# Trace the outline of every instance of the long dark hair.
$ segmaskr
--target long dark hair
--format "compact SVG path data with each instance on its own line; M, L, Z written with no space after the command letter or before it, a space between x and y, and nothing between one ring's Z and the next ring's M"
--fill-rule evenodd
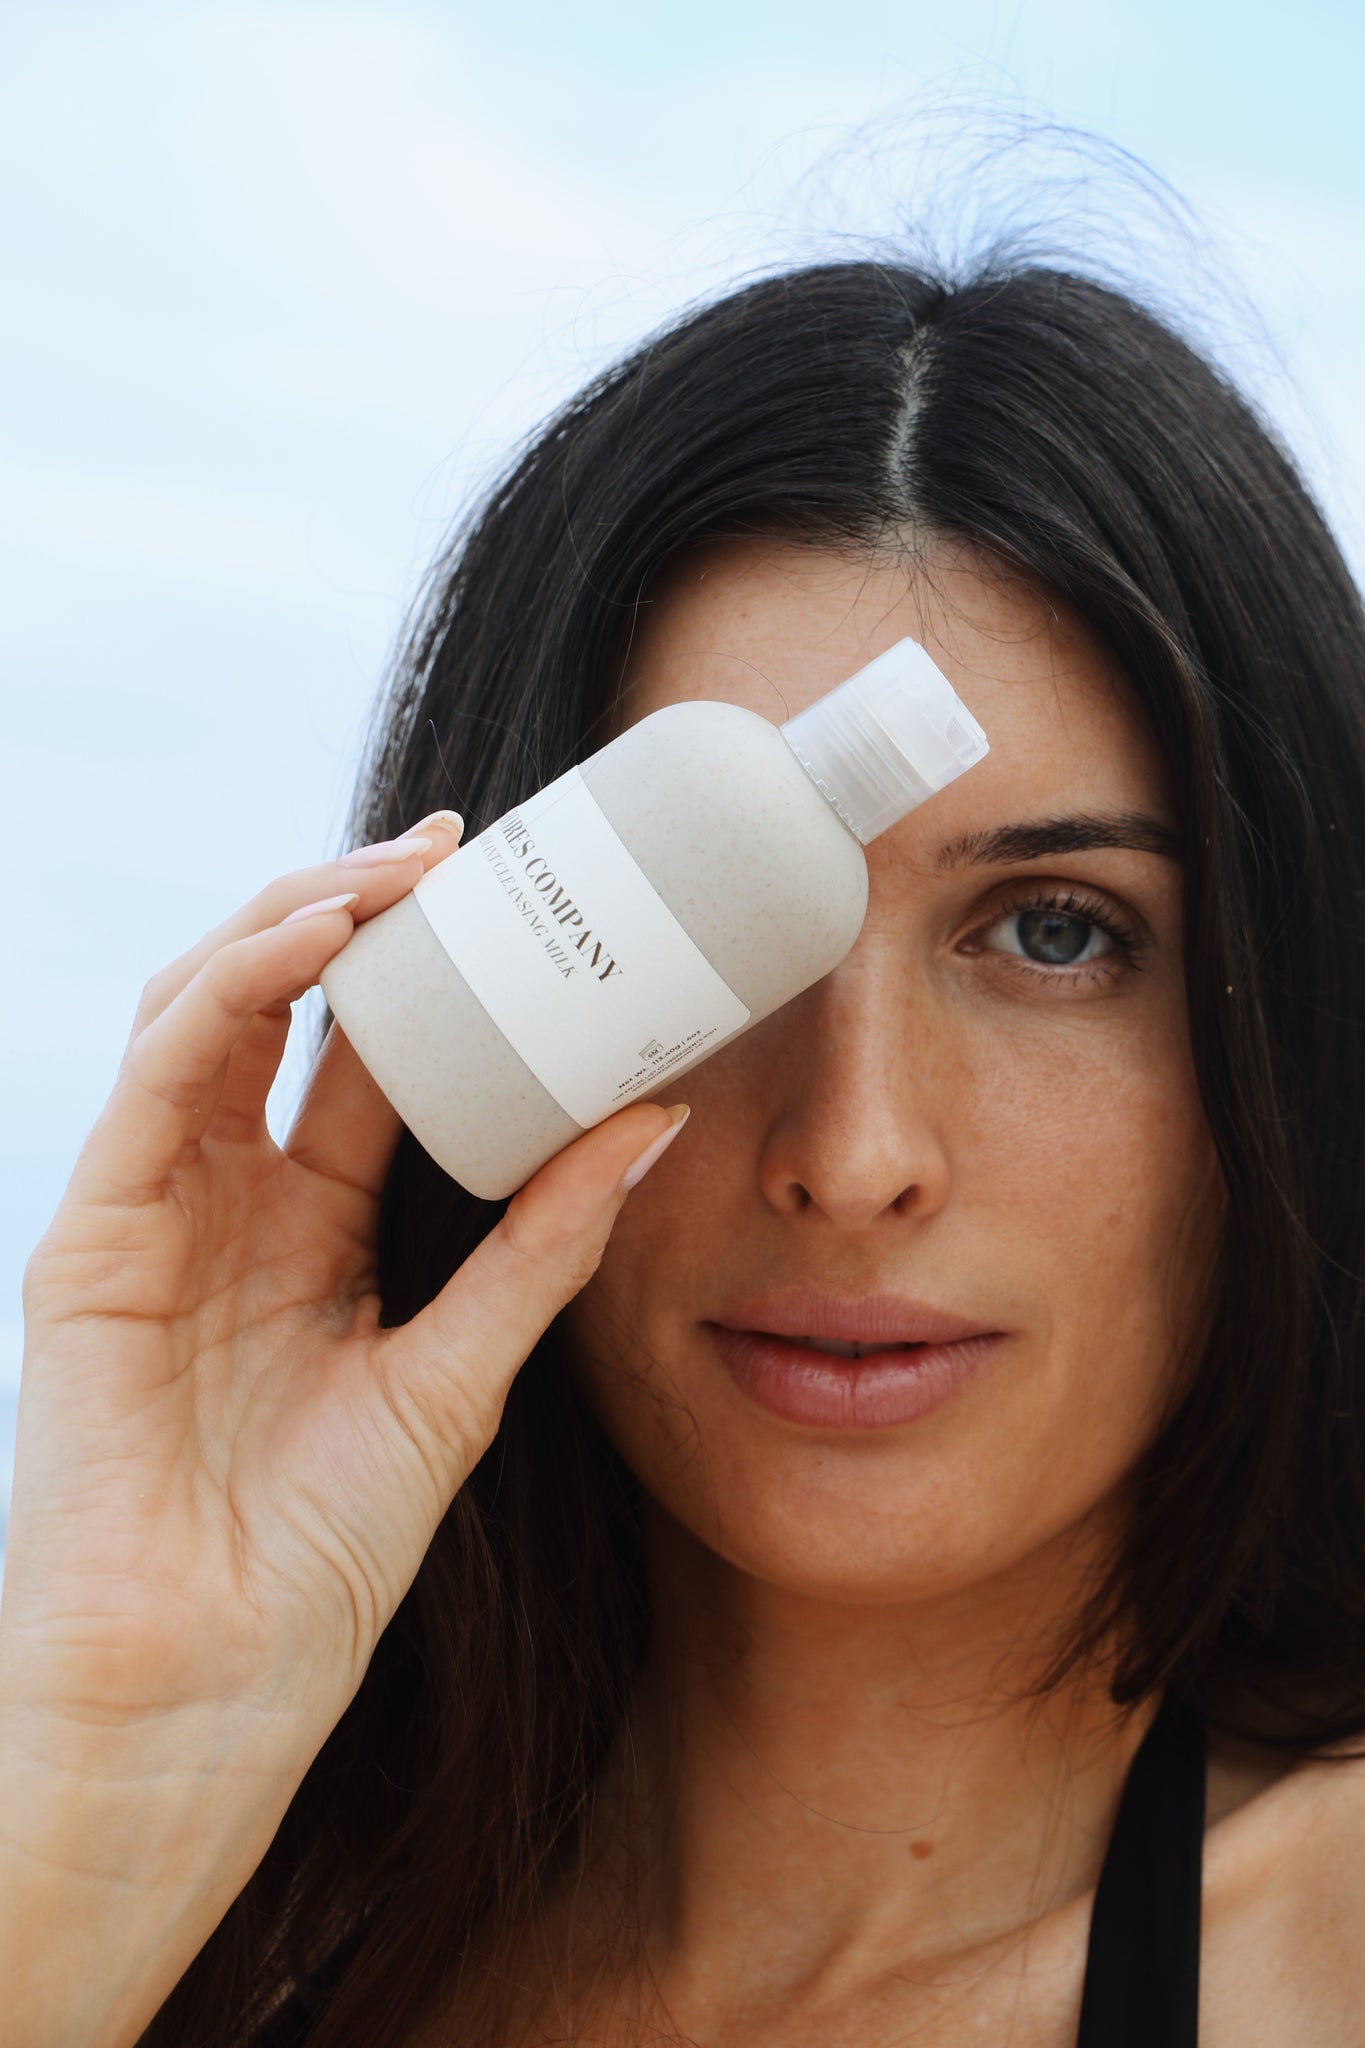
M591 385L536 437L437 567L398 666L353 822L356 838L380 838L453 801L473 832L603 742L639 607L662 566L704 537L753 533L855 547L897 546L907 529L954 537L1027 574L1075 608L1132 678L1169 766L1186 841L1188 1003L1199 1080L1228 1195L1209 1344L1134 1482L1127 1538L1067 1650L1094 1655L1123 1623L1114 1698L1131 1703L1167 1685L1225 1728L1309 1747L1365 1724L1365 1465L1361 1405L1365 1246L1365 622L1349 573L1292 461L1247 403L1199 353L1120 290L1062 269L991 261L952 283L891 262L848 261L773 276L690 313ZM239 2043L295 1987L296 2038L323 2048L396 2048L479 1933L480 1979L464 1987L464 2044L498 2039L498 1963L513 1953L551 1858L572 1851L649 1633L636 1484L578 1403L552 1327L517 1380L496 1442L450 1510L351 1707L308 1774L263 1865L144 2039L149 2044ZM387 1319L401 1322L432 1297L499 1214L451 1183L405 1138L384 1199L380 1260ZM344 1938L346 1969L329 1997L307 1992L307 1974Z

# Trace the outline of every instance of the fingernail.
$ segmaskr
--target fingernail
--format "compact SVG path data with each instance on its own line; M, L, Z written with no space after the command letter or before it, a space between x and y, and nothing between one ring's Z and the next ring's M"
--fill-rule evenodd
M447 809L437 811L427 816L410 829L415 832L423 831L430 827L441 825L458 837L463 833L464 819L452 810Z
M626 1171L619 1185L619 1192L625 1193L635 1187L666 1150L683 1126L691 1113L688 1105L675 1105L670 1113L673 1121L634 1161Z
M406 834L393 840L371 844L354 849L341 857L340 864L349 867L368 867L399 862L420 855L431 847L431 838Z
M302 906L280 920L281 924L297 922L323 913L350 908L360 901L358 893L337 895Z

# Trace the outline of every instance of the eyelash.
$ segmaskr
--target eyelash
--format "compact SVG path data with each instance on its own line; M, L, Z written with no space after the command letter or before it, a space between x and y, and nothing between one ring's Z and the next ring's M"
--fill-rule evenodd
M1120 964L1131 969L1141 968L1146 943L1134 926L1127 922L1104 900L1073 888L1027 890L1009 897L999 905L987 924L978 928L978 936L1010 918L1031 911L1069 915L1103 932L1116 948ZM1001 954L999 949L981 949L994 951L1009 962L1010 967L1053 984L1073 985L1087 979L1092 981L1112 965L1108 956L1070 968L1031 961L1021 955Z

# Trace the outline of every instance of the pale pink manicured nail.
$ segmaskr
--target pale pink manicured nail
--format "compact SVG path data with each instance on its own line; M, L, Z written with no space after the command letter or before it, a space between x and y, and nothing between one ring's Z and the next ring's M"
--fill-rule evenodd
M464 819L452 810L446 809L429 814L409 830L416 832L422 832L433 826L442 826L449 830L457 837L463 833Z
M281 920L282 925L304 920L313 916L337 910L348 909L359 902L359 895L355 893L337 895L308 904L296 909Z
M354 849L342 856L339 864L349 867L367 867L395 863L420 855L429 849L432 843L430 838L406 834L393 840L371 844Z
M670 1113L674 1120L635 1160L626 1171L619 1185L619 1191L625 1193L635 1187L672 1142L690 1115L690 1107L677 1104Z

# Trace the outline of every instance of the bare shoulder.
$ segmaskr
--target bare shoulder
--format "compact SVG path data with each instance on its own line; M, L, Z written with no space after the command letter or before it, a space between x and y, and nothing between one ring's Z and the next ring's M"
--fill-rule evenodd
M1210 1767L1210 1821L1205 1845L1204 1924L1201 1970L1201 2039L1213 2047L1312 2040L1316 2048L1359 2048L1365 2004L1365 1741L1290 1766L1264 1754L1215 1750Z

